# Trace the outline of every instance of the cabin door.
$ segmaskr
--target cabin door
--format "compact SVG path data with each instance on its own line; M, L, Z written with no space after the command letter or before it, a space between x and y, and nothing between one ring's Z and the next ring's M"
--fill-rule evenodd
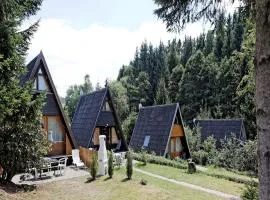
M101 135L105 135L106 137L106 147L107 149L111 149L111 131L109 127L101 127L100 129L100 133Z

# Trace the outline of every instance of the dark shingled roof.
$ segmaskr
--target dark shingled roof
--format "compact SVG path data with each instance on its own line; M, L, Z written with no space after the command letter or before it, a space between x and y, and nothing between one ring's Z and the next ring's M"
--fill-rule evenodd
M243 141L247 140L246 139L246 134L243 119L209 119L207 120L195 120L195 125L199 127L200 127L201 136L202 140L206 139L209 136L213 135L218 142L226 137L229 137L232 133L236 135L237 138Z
M140 108L138 116L133 132L129 146L136 151L140 150L144 142L145 136L150 136L149 144L147 149L154 152L158 155L164 155L168 142L170 135L171 129L175 119L176 113L179 108L178 104L172 104L168 105L161 105L145 107Z
M57 108L57 114L60 113L60 115L63 120L67 134L71 143L72 147L75 148L77 147L76 141L71 131L71 128L65 115L64 111L54 84L50 73L42 51L33 59L33 60L28 63L25 75L23 75L20 81L22 86L28 81L34 80L39 69L41 66L44 70L45 75L47 78L49 86L51 89L51 93L47 93L46 104L43 110L43 114L56 114L51 112L51 110L56 111L56 106Z
M30 80L32 78L35 66L36 66L36 61L37 61L39 57L39 53L37 56L28 63L26 67L27 69L26 68L26 73L22 76L20 81L21 85L24 85L26 81Z
M121 147L122 150L127 150L127 145L121 129L121 127L112 101L111 94L108 87L104 87L106 88L91 93L86 95L83 95L80 99L73 117L72 124L72 130L80 146L87 148L91 147L91 141L94 133L95 127L100 126L113 126L118 128L122 144ZM103 104L107 99L111 102L110 106L113 111L102 111Z
M107 89L104 89L97 91L87 95L85 95L81 97L72 120L72 129L79 144L79 145L87 148L89 147L92 136L92 134L96 125L99 113L102 107L106 92Z

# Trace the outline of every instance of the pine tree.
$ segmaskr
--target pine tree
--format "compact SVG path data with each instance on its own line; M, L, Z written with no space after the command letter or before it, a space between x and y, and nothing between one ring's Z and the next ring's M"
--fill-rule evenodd
M177 50L177 44L175 38L171 43L169 47L169 51L167 60L168 58L168 68L170 73L172 72L173 68L175 68L178 64L179 66L180 59L179 61L179 56Z
M158 84L156 94L155 104L159 105L164 104L165 104L169 103L169 99L168 94L166 87L165 81L164 78L161 78Z
M180 65L181 63L184 67L185 66L188 60L192 54L193 50L193 45L192 38L190 37L185 37L182 48L181 52Z
M210 30L207 32L205 46L204 51L204 53L207 57L208 53L209 55L213 50L214 43L213 45L214 38L214 34L212 30Z
M231 45L232 35L232 28L231 15L229 15L227 19L226 26L226 31L225 38L223 46L223 57L228 56L230 56L232 52L231 48L232 44Z
M5 182L9 182L15 174L31 166L36 167L39 165L42 157L47 154L48 148L47 140L44 132L41 127L41 123L42 111L44 96L43 94L33 96L32 89L32 81L28 82L22 85L20 79L25 72L24 57L26 54L30 40L33 34L37 30L38 23L35 23L25 30L19 31L25 19L35 14L39 10L42 0L29 0L26 2L7 0L1 0L0 5L0 90L1 101L0 106L0 165L4 170L0 179Z
M178 92L179 94L180 89L179 87L183 78L184 72L185 71L183 66L182 65L178 65L173 69L170 77L169 86L168 92L169 94L170 101L174 103L178 102L177 97Z
M219 14L218 19L215 26L215 32L216 36L215 37L214 52L217 59L219 62L222 58L223 52L222 52L224 40L225 32L224 28L225 22L225 17L223 12Z

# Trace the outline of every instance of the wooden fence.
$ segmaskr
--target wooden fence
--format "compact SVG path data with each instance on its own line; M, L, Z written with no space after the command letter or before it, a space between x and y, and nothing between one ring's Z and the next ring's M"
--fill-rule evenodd
M92 150L86 149L88 148L79 147L80 158L88 168L90 167L92 160L92 156L94 151Z

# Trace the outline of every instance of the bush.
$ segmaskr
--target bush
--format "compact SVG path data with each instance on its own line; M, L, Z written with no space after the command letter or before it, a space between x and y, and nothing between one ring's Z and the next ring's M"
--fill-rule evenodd
M201 148L201 139L200 128L198 127L194 127L196 128L191 129L188 127L186 128L185 129L185 130L189 146L189 149L191 153L199 151Z
M126 170L126 174L128 179L130 180L132 178L133 170L133 165L132 161L133 161L131 152L127 152L127 157Z
M108 161L108 174L111 179L113 176L114 171L113 160L113 155L111 151L108 151L109 156Z
M90 168L90 173L93 180L95 180L98 172L98 162L97 153L95 152L93 152L92 157L92 162Z
M147 155L145 154L147 154L145 150L143 149L145 148L142 148L141 153L142 162L145 167L147 164Z
M162 165L169 166L182 169L187 169L187 163L186 161L182 159L178 159L172 160L159 156L158 156L151 154L146 154L145 152L145 156L148 163L150 163ZM142 153L132 153L134 159L138 160L143 162L143 158Z
M244 187L242 194L241 195L241 199L244 200L259 200L259 197L258 186L255 184L251 185L245 185L245 189Z

